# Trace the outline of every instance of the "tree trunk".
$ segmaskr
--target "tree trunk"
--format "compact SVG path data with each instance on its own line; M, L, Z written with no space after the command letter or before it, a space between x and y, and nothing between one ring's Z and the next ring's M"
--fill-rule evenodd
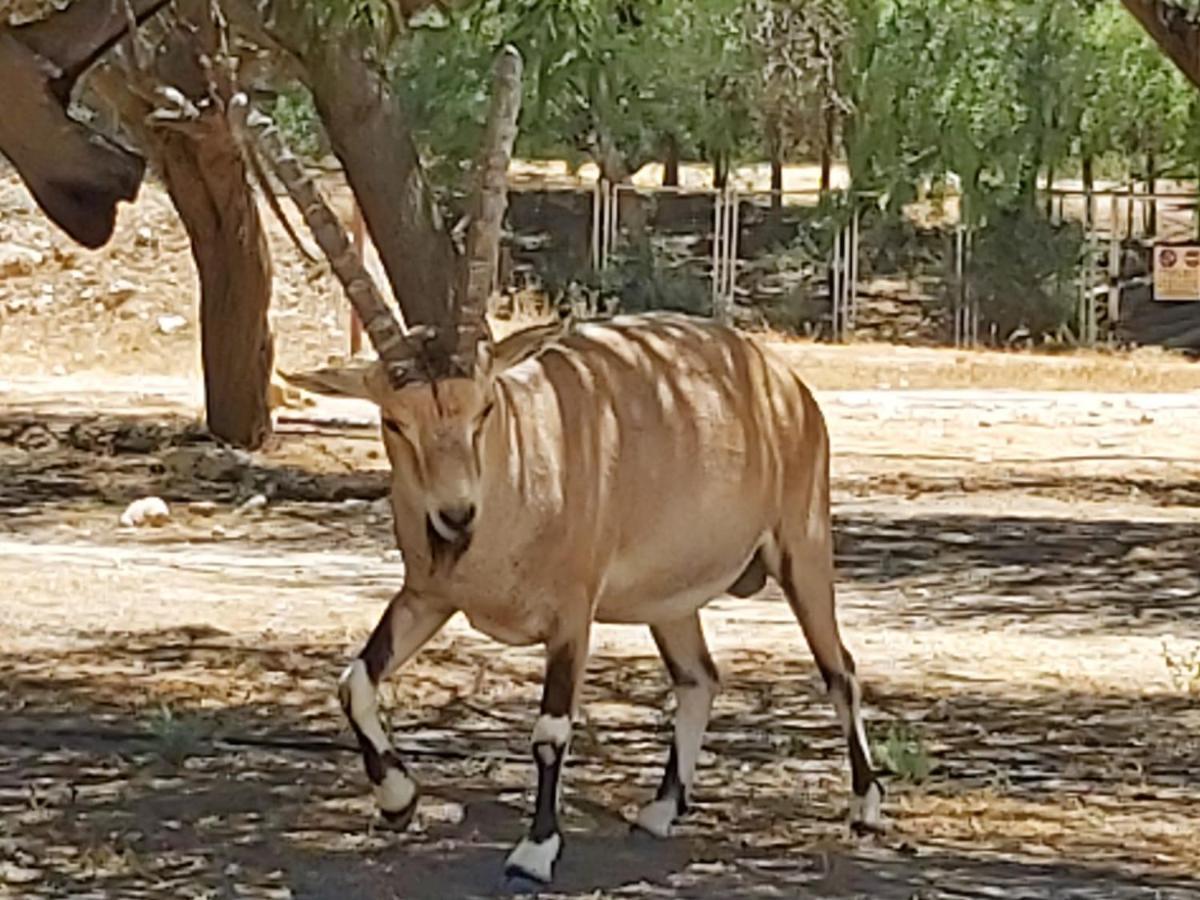
M729 159L726 153L719 151L714 155L713 164L713 185L716 190L723 190L727 187L729 174Z
M665 138L665 159L662 185L668 187L678 187L680 183L680 150L677 137L672 133L668 133Z
M1146 178L1148 199L1146 224L1148 235L1152 238L1157 237L1157 202L1153 195L1156 191L1156 159L1154 151L1150 149L1146 156Z
M1055 173L1052 165L1047 167L1046 178L1045 213L1048 220L1053 221L1054 217L1054 185Z
M489 299L495 290L503 222L508 200L507 177L517 133L517 123L522 97L522 59L514 47L508 45L501 52L494 66L491 104L476 170L476 180L467 239L466 264L464 268L465 285L459 293L460 307L456 312L456 320L461 326L470 323L476 325L486 317Z
M1082 181L1085 200L1085 228L1095 228L1094 201L1094 173L1093 158L1089 155L1082 159ZM1115 203L1115 196L1111 202Z
M272 434L269 393L273 362L273 344L268 318L272 284L269 252L245 162L224 108L232 93L232 84L213 84L199 55L217 56L218 36L205 0L187 0L178 4L180 20L164 39L154 58L152 75L136 92L127 75L111 66L98 71L90 84L97 94L116 106L153 157L189 236L200 283L199 320L208 427L213 434L240 447L259 448ZM183 101L171 110L153 110L146 101L156 80L176 89Z
M778 218L782 207L783 175L783 144L781 130L777 118L771 115L767 127L767 141L770 164L770 187L771 193L770 206L773 218Z
M832 189L832 168L836 129L836 112L831 106L827 106L824 113L824 122L823 137L821 146L819 191L823 197Z
M239 446L258 448L272 435L269 392L273 363L273 344L268 318L272 282L269 251L243 161L223 116L206 111L196 134L185 136L169 134L162 141L158 153L167 187L189 235L200 282L200 329L208 427L213 434Z
M1137 20L1143 28L1177 67L1196 87L1200 87L1200 26L1188 19L1190 14L1186 8L1170 0L1122 0L1124 6Z

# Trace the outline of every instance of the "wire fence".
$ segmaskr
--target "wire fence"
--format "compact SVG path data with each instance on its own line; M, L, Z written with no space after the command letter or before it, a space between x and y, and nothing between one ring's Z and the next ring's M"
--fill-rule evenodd
M721 188L636 186L599 180L591 191L591 267L604 273L629 250L636 234L666 241L671 234L694 245L693 269L699 270L699 253L708 257L704 268L713 317L731 322L750 289L747 285L761 248L748 247L762 222L780 209L826 205L833 214L798 226L798 234L820 258L816 271L806 273L819 288L826 334L833 341L846 341L855 335L864 294L862 214L879 201L878 195L848 190L822 193L816 190L769 191L744 189L731 184ZM1136 192L1130 184L1095 190L1055 187L1042 191L1038 202L1048 210L1052 222L1078 221L1084 229L1083 250L1073 279L1077 287L1073 340L1088 347L1113 336L1122 316L1122 289L1150 285L1149 266L1131 276L1123 269L1130 248L1148 250L1156 240L1193 240L1200 229L1197 207L1200 197L1195 191ZM960 219L948 225L951 237L947 257L942 260L943 283L937 288L950 318L949 337L957 347L971 347L981 342L980 300L972 294L968 273L978 229L967 227ZM682 236L677 222L662 226L650 221L645 206L665 197L691 203ZM788 273L781 270L770 274L784 279ZM706 204L707 214L695 204Z

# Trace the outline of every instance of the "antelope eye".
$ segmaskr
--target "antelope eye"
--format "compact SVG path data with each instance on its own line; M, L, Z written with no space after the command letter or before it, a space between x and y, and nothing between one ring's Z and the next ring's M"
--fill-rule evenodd
M381 420L385 429L399 436L403 436L402 431L398 423L393 419L385 417Z
M487 418L494 409L495 403L494 401L488 401L481 411L478 416L478 421L481 422Z

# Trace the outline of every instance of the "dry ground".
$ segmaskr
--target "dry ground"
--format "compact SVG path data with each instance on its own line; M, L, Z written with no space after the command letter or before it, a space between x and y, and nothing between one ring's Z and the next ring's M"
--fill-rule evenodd
M629 836L623 816L653 791L669 738L668 689L647 634L636 628L600 629L566 796L568 843L552 897L1200 897L1196 771L1200 766L1200 370L1161 354L1054 358L794 344L780 347L818 388L834 436L842 625L867 685L871 737L914 746L932 769L925 781L888 778L892 831L881 839L849 840L842 744L798 630L777 593L712 604L705 621L726 681L701 763L695 806L676 839L661 844ZM102 254L69 251L8 184L0 194L0 242L45 237L43 262L0 281L0 849L0 897L156 897L434 898L493 896L505 850L519 834L531 800L527 738L534 716L541 662L534 651L501 649L456 623L384 690L392 728L430 794L412 833L399 836L373 827L364 777L331 695L336 673L365 637L402 574L379 498L381 461L369 410L353 402L282 411L278 444L249 457L218 449L198 430L193 327L163 335L157 315L194 317L187 249L154 188L123 215L118 240ZM340 301L322 276L308 282L276 237L282 288L275 315L286 367L319 363L342 346ZM171 501L173 518L161 529L120 530L115 521L127 501L151 492ZM237 506L260 491L272 500L254 513Z

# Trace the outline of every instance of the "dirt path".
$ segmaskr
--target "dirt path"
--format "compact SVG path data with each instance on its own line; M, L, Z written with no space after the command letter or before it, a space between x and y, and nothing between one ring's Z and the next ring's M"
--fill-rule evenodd
M1187 683L1187 661L1200 659L1200 461L1193 435L1200 397L1192 395L907 390L822 392L835 443L842 623L865 678L872 738L933 767L926 781L888 780L893 832L880 840L850 841L842 824L846 797L841 740L794 622L777 594L713 604L705 619L726 682L701 763L695 806L677 839L657 844L630 837L622 817L653 791L667 746L667 687L648 635L632 628L600 628L566 798L569 841L553 897L778 897L782 896L1179 898L1200 896L1195 773L1200 767L1200 671ZM331 695L337 671L366 635L402 572L379 504L381 464L367 408L348 402L288 413L270 453L229 457L195 432L195 386L185 379L130 382L9 378L0 397L0 584L0 897L484 897L496 892L501 861L531 803L527 740L536 707L540 661L535 651L500 649L456 622L383 692L394 730L430 795L411 835L375 830L363 777ZM114 522L125 501L146 492L168 497L175 515L163 529L121 531ZM236 505L260 490L273 496L265 512L239 513Z

